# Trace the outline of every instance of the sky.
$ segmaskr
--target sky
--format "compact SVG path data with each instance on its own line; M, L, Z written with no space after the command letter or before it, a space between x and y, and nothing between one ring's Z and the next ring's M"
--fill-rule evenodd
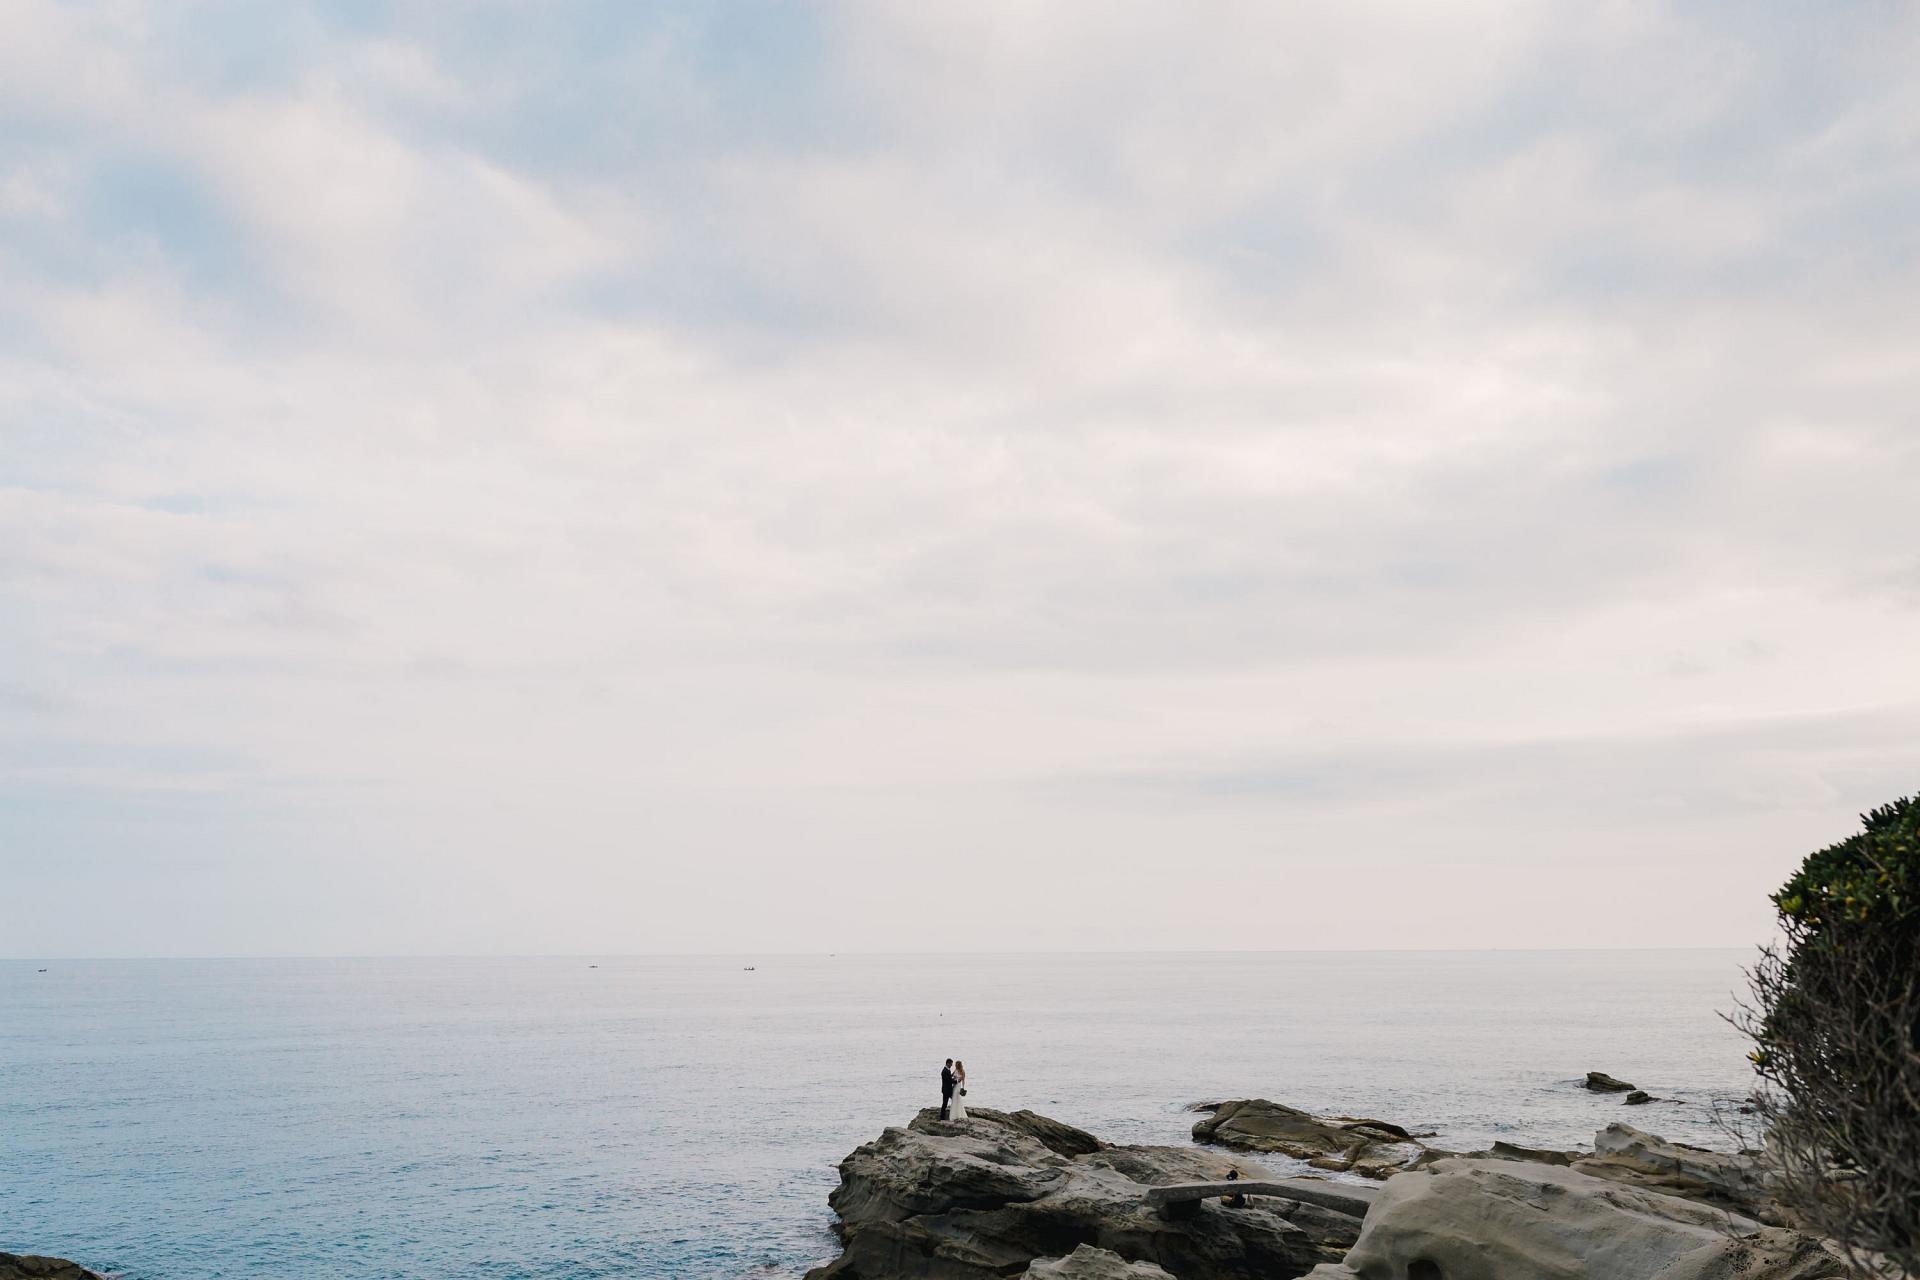
M1743 946L1769 933L1768 891L1867 808L1920 788L1920 10L1905 4L474 4L0 3L0 895L10 956Z

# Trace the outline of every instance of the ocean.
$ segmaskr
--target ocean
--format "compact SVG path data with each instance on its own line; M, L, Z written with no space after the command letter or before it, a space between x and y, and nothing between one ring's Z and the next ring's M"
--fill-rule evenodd
M131 1280L303 1277L685 1278L792 1277L835 1252L826 1200L841 1155L938 1098L938 1070L947 1055L967 1061L973 1105L1037 1110L1121 1142L1186 1142L1194 1099L1261 1096L1323 1112L1363 1114L1439 1132L1434 1144L1469 1150L1499 1138L1535 1145L1578 1145L1613 1118L1705 1146L1725 1146L1709 1104L1750 1087L1742 1039L1720 1020L1740 988L1741 951L1677 951L665 957L0 962L0 1250L59 1254ZM1576 1087L1586 1070L1602 1069L1676 1102L1630 1107Z

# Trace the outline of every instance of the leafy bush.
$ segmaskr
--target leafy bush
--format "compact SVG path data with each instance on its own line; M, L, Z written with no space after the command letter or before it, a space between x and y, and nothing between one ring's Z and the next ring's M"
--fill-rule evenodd
M1751 1057L1763 1083L1755 1097L1779 1181L1779 1199L1807 1225L1849 1246L1862 1270L1884 1275L1889 1265L1908 1275L1920 1274L1920 795L1864 814L1862 831L1811 856L1773 897L1783 938L1749 972L1754 1003L1736 1020L1756 1043Z

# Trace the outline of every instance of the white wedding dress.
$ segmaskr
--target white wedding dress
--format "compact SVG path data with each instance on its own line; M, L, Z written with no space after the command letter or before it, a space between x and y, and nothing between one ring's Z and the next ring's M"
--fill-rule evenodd
M964 1090L964 1082L956 1080L955 1090L951 1100L949 1119L956 1121L967 1119L967 1112L963 1096Z

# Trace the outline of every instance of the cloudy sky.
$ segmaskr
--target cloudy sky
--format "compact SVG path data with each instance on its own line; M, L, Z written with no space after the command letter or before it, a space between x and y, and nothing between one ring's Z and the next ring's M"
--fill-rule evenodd
M1920 786L1920 13L1909 5L1409 4L287 5L0 2L0 886L10 955L1747 944L1767 932L1766 891L1865 808Z

